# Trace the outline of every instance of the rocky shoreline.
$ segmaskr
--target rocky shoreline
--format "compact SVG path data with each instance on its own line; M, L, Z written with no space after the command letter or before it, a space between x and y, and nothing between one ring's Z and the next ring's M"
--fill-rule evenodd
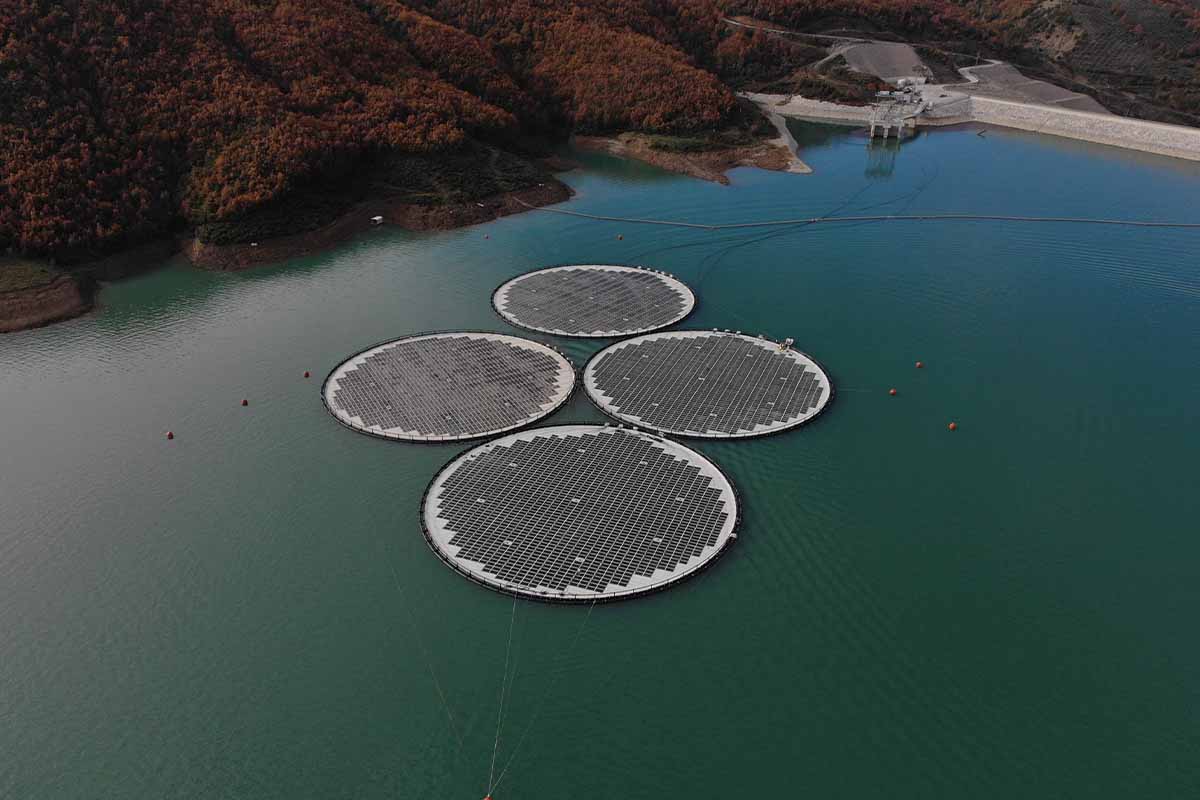
M113 280L143 269L145 264L164 260L181 251L194 266L208 270L235 271L319 253L379 225L395 225L411 231L448 230L488 222L508 215L566 201L574 194L570 187L552 177L544 182L470 202L431 205L375 199L359 202L331 223L314 230L253 242L230 244L208 244L190 233L182 238L158 241L79 267L44 284L0 292L0 333L33 328L78 316L92 309L95 282ZM696 152L674 152L655 149L645 135L629 133L613 137L577 137L576 143L581 149L606 152L643 161L670 171L728 185L727 170L741 166L799 173L809 172L786 136L740 145ZM546 165L561 173L576 166L556 159Z
M92 308L92 292L77 277L63 273L47 283L0 292L0 333L36 328L82 315Z
M25 330L80 316L93 308L94 281L116 279L139 270L135 264L163 260L180 251L197 267L215 270L241 270L321 252L375 226L372 217L381 216L383 222L416 231L447 230L486 222L508 215L568 200L574 192L565 184L552 179L544 183L466 203L423 205L372 200L359 203L332 223L315 230L253 243L222 245L207 244L193 237L155 242L78 268L76 273L63 273L47 283L0 292L0 333Z
M380 224L397 226L414 231L448 230L482 223L527 210L529 206L538 207L565 201L572 196L571 188L554 179L539 185L491 196L476 202L430 205L371 200L360 202L332 223L315 230L253 243L222 245L208 244L192 237L184 241L182 249L193 265L206 269L221 270L239 270L313 254L327 249L375 226L374 217L383 217Z
M654 148L648 135L633 133L625 133L614 137L577 136L573 141L580 149L608 153L621 157L636 159L665 170L727 185L729 180L725 173L736 167L749 166L775 171L806 173L812 171L799 160L784 137L763 140L750 144L693 152L674 152Z

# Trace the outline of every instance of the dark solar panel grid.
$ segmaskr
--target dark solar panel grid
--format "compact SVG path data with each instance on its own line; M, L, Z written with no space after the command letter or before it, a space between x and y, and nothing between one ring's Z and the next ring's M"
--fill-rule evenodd
M816 364L793 350L783 349L768 341L738 334L682 332L652 335L613 346L599 353L586 368L585 383L590 396L603 410L619 419L663 432L696 436L729 437L768 433L803 422L818 413L829 399L829 380Z
M684 318L696 303L689 289L676 279L648 269L581 265L540 270L516 278L497 289L493 302L498 312L515 325L541 331L572 336L624 335L666 327Z
M326 394L332 409L361 420L361 428L414 432L425 438L465 438L513 428L546 415L565 399L563 382L574 380L563 357L539 344L464 334L441 334L404 339L385 346L336 375L336 387ZM359 429L358 421L342 420Z
M652 437L630 431L595 427L594 432L561 434L539 431L537 436L486 448L451 465L453 470L427 502L436 502L436 517L451 535L447 543L454 553L438 552L461 569L480 572L475 578L500 582L505 589L552 595L580 590L597 594L629 586L636 576L648 579L659 570L676 573L700 559L714 556L722 533L730 530L732 492L723 492L724 480L702 472L700 466L670 452Z

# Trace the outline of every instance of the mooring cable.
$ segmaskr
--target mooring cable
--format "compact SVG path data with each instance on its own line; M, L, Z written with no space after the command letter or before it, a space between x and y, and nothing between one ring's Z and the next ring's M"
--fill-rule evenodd
M505 659L499 700L496 731L489 775L487 796L490 796L494 787L495 766L502 725L503 712L508 681L508 671L513 631L515 623L515 614L517 602L517 598L514 594L505 654Z
M401 605L405 608L419 650L425 663L447 716L450 728L458 745L458 753L463 749L463 741L456 725L450 705L434 669L431 656L425 647L414 616L407 602L407 598L397 572L390 557L385 552L385 557L402 601Z
M562 671L556 671L552 676L550 684L542 695L539 703L504 765L492 788L493 792L499 786L512 764L523 743L536 722L545 706L547 700ZM588 611L565 653L561 658L565 661L572 655L589 621L596 604L594 599L589 606Z
M517 199L518 202L530 209L548 213L605 221L711 230L804 225L843 222L924 221L976 221L1089 224L1149 228L1200 229L1200 222L1184 222L1098 218L951 213L933 214L863 215L830 216L737 223L717 223L709 224L677 221L602 215L544 207L537 207Z

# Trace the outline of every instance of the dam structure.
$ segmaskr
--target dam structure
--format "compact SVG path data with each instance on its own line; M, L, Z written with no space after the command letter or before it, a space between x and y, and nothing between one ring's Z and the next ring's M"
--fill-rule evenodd
M872 104L868 130L869 139L881 138L886 139L890 138L903 139L915 135L918 115L922 109L920 105L902 101L885 101Z
M444 332L411 336L379 344L345 360L330 373L323 386L322 397L327 410L341 423L361 433L389 439L418 442L445 442L497 435L529 424L554 412L567 401L575 385L575 370L567 358L549 346L515 336L481 332Z
M915 91L920 99L920 110L902 120L914 129L972 123L992 125L1194 161L1200 160L1200 128L1125 117L1081 106L1030 102L969 92L971 85L937 84L917 87ZM897 132L893 126L883 130L887 114L873 106L851 106L797 96L743 93L770 112L785 117L863 126L876 131L870 138ZM969 67L962 72L969 76Z
M502 593L551 602L602 602L628 598L664 589L704 569L736 539L738 501L732 484L712 461L681 444L641 431L606 425L564 425L529 429L485 443L455 458L433 479L422 501L423 528L429 545L446 564L467 579Z

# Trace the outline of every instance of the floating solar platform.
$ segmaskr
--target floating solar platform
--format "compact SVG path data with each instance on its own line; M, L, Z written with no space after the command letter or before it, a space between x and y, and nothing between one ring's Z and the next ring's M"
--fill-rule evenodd
M541 269L518 276L501 285L493 295L493 305L500 315L516 326L557 335L575 337L617 337L653 331L673 324L685 318L695 306L695 296L685 284L668 274L640 267L608 265L568 265Z
M712 438L740 438L770 434L800 425L822 412L834 392L828 377L815 360L784 343L738 333L714 331L678 331L655 333L617 343L598 352L584 370L584 385L592 401L605 413L621 421L660 432L684 436Z
M574 388L575 372L567 358L546 345L514 336L479 332L451 332L417 335L383 343L350 358L331 371L322 389L326 408L342 423L361 432L389 439L426 442L454 441L503 433L541 419L565 403Z
M502 592L548 601L585 602L616 600L662 589L703 569L734 540L739 508L733 486L713 463L689 448L654 435L626 428L594 425L569 425L530 429L483 444L456 458L433 479L423 500L423 524L428 543L443 561L471 580Z

